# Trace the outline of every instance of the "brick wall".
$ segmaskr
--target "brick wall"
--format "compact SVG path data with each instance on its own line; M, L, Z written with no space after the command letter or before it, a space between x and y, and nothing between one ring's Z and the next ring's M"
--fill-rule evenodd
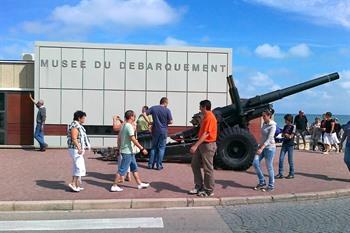
M252 134L253 134L257 141L258 143L260 140L261 132L261 128L262 118L259 118L255 119L249 122L249 129Z

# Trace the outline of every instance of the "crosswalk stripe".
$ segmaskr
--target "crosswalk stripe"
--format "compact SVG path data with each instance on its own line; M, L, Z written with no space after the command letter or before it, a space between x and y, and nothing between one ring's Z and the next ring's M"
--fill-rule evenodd
M122 229L145 228L164 228L163 221L161 217L150 217L146 218L122 218L100 219L81 219L59 220L51 220L17 221L0 221L0 231L28 231L51 230L78 230L101 229Z

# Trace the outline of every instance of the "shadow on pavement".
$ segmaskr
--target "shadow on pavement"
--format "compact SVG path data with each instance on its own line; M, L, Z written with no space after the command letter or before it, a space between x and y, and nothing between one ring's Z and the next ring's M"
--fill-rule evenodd
M86 183L90 185L91 185L103 188L109 191L111 186L112 186L112 182L107 183L105 182L101 182L93 180L86 179L88 180L83 180L83 184L84 182Z
M115 177L115 174L108 174L96 172L88 172L87 175L87 177L90 177L99 179L108 181L113 182Z
M215 180L215 183L221 185L223 189L227 189L227 187L242 188L249 189L253 189L251 188L253 187L249 186L242 185L231 180Z
M183 189L177 186L164 182L151 182L151 187L155 189L157 193L159 193L164 190L166 190L179 193L186 193L189 191L184 189Z
M335 181L346 182L350 182L350 179L333 178L326 176L328 175L316 174L312 174L306 173L298 172L294 174L299 175L312 178L320 179L328 181Z
M59 190L63 190L67 192L69 191L69 189L65 182L66 181L57 181L41 180L36 180L36 184L39 186L50 189Z

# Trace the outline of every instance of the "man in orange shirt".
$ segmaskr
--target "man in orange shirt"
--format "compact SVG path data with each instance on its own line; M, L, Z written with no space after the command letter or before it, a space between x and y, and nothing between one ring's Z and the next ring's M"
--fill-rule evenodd
M216 144L217 132L217 121L215 116L211 110L211 102L208 100L204 100L200 102L200 111L204 114L204 119L202 120L198 136L198 141L190 148L190 153L193 154L191 164L192 169L194 176L195 189L189 191L189 194L196 194L199 196L206 197L213 196L214 186L214 177L213 173L214 169L213 164L213 159L217 148ZM204 174L204 180L201 171L201 166L203 166Z

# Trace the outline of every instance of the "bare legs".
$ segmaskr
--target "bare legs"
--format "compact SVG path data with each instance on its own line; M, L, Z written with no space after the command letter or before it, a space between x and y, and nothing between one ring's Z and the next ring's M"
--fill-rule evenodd
M125 179L125 176L121 176L118 172L115 177L114 184L112 185L117 185L119 183L123 183ZM132 173L135 180L138 185L140 185L142 183L138 172L134 172ZM130 173L127 173L126 177L131 181Z

